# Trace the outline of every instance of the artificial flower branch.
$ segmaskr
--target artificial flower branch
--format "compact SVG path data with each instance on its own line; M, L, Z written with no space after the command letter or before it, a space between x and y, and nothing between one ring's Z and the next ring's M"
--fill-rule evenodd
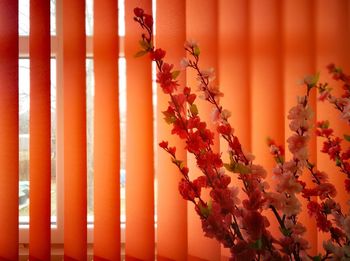
M265 180L267 174L263 167L253 164L254 156L244 153L238 138L228 120L231 113L220 106L219 101L222 94L214 81L215 77L213 69L201 70L199 64L200 50L196 42L186 42L184 46L189 58L182 59L181 67L193 69L196 73L199 86L200 96L214 106L214 120L217 132L228 143L229 163L224 164L220 154L213 151L214 134L200 118L198 109L195 103L197 97L188 86L176 94L179 85L177 79L180 72L173 69L174 65L164 62L165 51L153 45L153 18L140 8L134 8L135 19L146 32L142 37L140 43L141 49L136 56L148 54L157 66L157 82L164 93L170 96L169 107L164 111L165 121L173 127L171 133L186 141L186 150L194 155L198 167L204 174L191 181L188 175L189 169L176 156L176 147L170 147L165 140L159 144L171 157L172 162L176 165L182 175L179 185L179 191L183 198L192 202L201 220L205 236L216 239L231 251L232 260L323 260L341 257L350 258L350 217L343 214L338 203L334 202L336 191L334 186L327 182L326 174L315 169L315 165L309 162L308 157L307 144L310 134L312 112L308 102L310 93L314 88L320 92L320 99L329 101L340 111L343 118L350 122L349 77L338 68L330 66L329 69L335 78L343 83L345 94L340 98L335 98L327 84L319 84L317 76L305 79L307 90L305 95L298 99L297 105L290 110L288 117L293 134L287 140L289 149L294 157L290 161L285 161L283 148L269 139L268 144L277 165L273 172L277 178L276 192L270 192L268 184ZM330 233L330 240L324 243L326 253L322 255L312 256L307 253L309 246L304 237L306 229L298 220L298 215L302 212L299 193L308 201L308 210L311 215L316 217L317 225L320 230ZM337 166L348 176L345 186L346 190L350 191L349 167L350 149L341 154L340 139L332 136L328 126L319 125L319 135L326 138L323 152L328 153ZM263 214L264 209L271 209L280 227L281 235L272 235L268 228L270 223ZM231 178L225 174L225 169L238 175L243 185L242 189L248 197L242 201L238 198L239 187L230 186ZM308 188L300 178L305 166L309 171L315 184L315 188ZM207 203L201 196L202 189L210 189L210 199ZM310 199L317 196L322 204ZM334 223L328 219L329 214L333 216Z

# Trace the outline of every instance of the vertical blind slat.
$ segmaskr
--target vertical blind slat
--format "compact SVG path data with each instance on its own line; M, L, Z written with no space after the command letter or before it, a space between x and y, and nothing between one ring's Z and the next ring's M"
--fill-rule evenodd
M79 0L74 1L68 0L63 0L63 59L64 65L63 69L64 109L64 254L66 259L86 260L87 256L87 194L87 183L86 179L87 175L86 130L86 77L85 58L86 54L85 47L85 0Z
M281 28L282 17L281 10L281 1L277 0L265 0L267 1L252 0L250 3L250 30L251 52L250 70L251 92L252 150L256 158L256 162L263 165L268 172L276 165L266 145L266 138L271 137L280 145L284 140L284 110L283 99L284 95L282 73L282 62L283 56L281 50L281 39L282 41ZM271 230L274 233L279 233L276 219L270 211L266 215L272 225ZM268 175L268 181L273 183L272 175Z
M18 136L19 132L18 125L18 32L18 1L5 0L0 2L0 214L0 259L16 260L18 256L18 163L19 159L18 146Z
M51 209L50 209L51 195L51 128L50 81L50 2L45 0L32 0L30 3L30 101L30 201L30 225L29 229L30 247L30 258L38 260L50 260L50 225Z
M106 0L104 1L94 1L94 35L93 37L94 55L95 91L94 110L94 259L116 260L120 260L120 159L119 111L118 80L118 54L119 50L118 27L118 8L117 1L113 0Z
M201 51L201 69L207 69L210 67L217 68L217 53L217 1L211 0L206 1L195 0L186 2L186 22L187 38L197 40ZM190 257L201 258L211 260L220 260L220 244L214 240L204 237L200 220L198 216L195 212L193 204L188 204L188 249ZM215 128L212 123L211 116L214 107L209 105L206 101L199 99L196 100L202 120L208 122L208 127L215 131ZM188 159L188 163L190 170L190 178L193 179L202 174L197 168L193 154ZM193 90L197 89L198 83L196 80L196 75L194 71L189 71L187 75L188 77L187 83ZM219 140L217 134L215 135L213 151L218 152L219 150ZM203 193L205 198L209 198L208 193Z
M181 178L180 174L169 159L169 155L159 148L158 152L156 173L158 182L157 229L157 246L158 260L165 258L176 260L187 260L187 202L180 196L177 185ZM185 56L185 52L183 47L186 37L186 6L185 1L180 1L175 4L170 1L157 1L157 26L156 45L161 48L167 51L165 59L169 63L174 64L175 68L179 67L180 58ZM170 126L164 122L162 113L168 106L169 96L163 93L159 87L157 87L157 144L163 140L168 140L170 145L177 148L176 153L177 157L186 163L186 152L184 148L185 143L170 133ZM186 83L185 71L184 70L178 78L181 89ZM171 20L171 26L168 25ZM171 234L171 240L168 239Z
M218 74L220 86L220 90L224 93L224 97L220 101L222 107L232 112L232 116L230 122L234 129L234 133L238 136L243 147L247 152L251 151L251 114L249 70L249 3L245 0L219 0L218 18L219 20L218 29ZM228 152L226 153L228 146L226 141L220 139L220 150L224 153L222 154L224 162L229 162ZM241 186L241 181L237 179L237 175L228 174L231 178L231 183L235 186ZM230 251L222 246L221 250L222 256L230 257Z
M133 11L134 7L138 6L144 9L149 14L152 9L151 0L146 0L140 1L132 0L125 3L126 24L125 51L127 71L127 113L126 120L127 126L126 155L126 259L137 258L143 260L154 260L155 251L154 232L154 171L153 148L153 125L152 92L151 63L148 57L136 58L133 56L140 48L139 44L140 28L133 20Z
M305 95L306 91L305 87L298 83L305 75L310 75L316 73L315 62L315 43L314 39L315 35L314 20L314 5L312 1L295 0L297 1L284 1L283 10L283 31L284 53L284 63L283 67L284 83L284 106L285 112L284 121L286 138L292 134L289 128L290 120L286 119L289 109L296 105L297 96ZM301 215L299 219L308 229L306 237L312 247L310 254L317 255L317 231L315 219L310 218L306 210ZM311 162L316 162L316 136L310 138L309 153ZM302 178L306 182L308 186L314 187L310 174L306 171ZM316 92L312 92L310 96L310 104L316 109ZM306 209L306 201L302 201L303 209ZM288 150L286 150L287 158L291 156ZM288 144L285 141L285 148L288 148Z

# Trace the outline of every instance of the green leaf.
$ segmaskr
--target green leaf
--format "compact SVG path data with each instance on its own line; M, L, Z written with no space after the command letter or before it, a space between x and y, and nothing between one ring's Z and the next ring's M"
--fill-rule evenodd
M315 261L321 261L322 259L321 255L317 255L319 256L314 256L312 260Z
M287 237L291 235L292 232L288 229L286 228L280 228L280 230L284 236L288 236Z
M328 129L330 124L328 120L324 120L326 121L323 121L322 125L320 126L322 130L323 129Z
M340 159L338 158L340 157L336 157L335 160L337 168L338 166L339 168L342 164Z
M314 87L317 83L319 80L320 74L319 72L314 75L310 75L306 77L305 77L304 81L307 85L308 89L310 89Z
M172 74L172 79L174 79L174 80L180 75L180 71L178 69L177 71L173 71Z
M183 163L181 160L178 160L172 159L172 163L173 163L178 166L180 167Z
M224 168L225 166L226 170L232 172L233 170L232 165L228 163L224 163Z
M151 46L150 45L147 41L143 40L140 40L139 43L142 48L142 49L147 50L149 50Z
M238 173L245 174L249 174L251 172L249 167L248 167L241 163L235 163L234 165L233 172Z
M181 170L185 167L185 165L183 161L182 160L179 166Z
M194 49L194 54L195 56L199 56L200 54L200 50L198 46L195 46Z
M168 124L172 124L176 121L176 117L174 116L168 116L164 117L165 122Z
M198 204L201 214L206 218L210 215L212 207L212 203L210 200L207 205L208 206L203 206L202 204Z
M202 215L206 218L210 215L210 211L208 207L204 207L201 205L199 205L199 208Z
M253 243L251 245L252 248L255 249L259 250L262 249L263 243L261 238L257 240Z
M141 50L142 51L138 51L134 56L135 58L145 56L143 55L147 54L147 51Z
M320 76L320 73L319 72L317 73L313 76L311 84L313 85L311 86L315 86L319 80Z
M193 103L190 107L190 111L193 116L199 115L198 114L198 109L196 105L194 104Z
M344 134L344 139L349 142L350 142L350 135L348 135Z

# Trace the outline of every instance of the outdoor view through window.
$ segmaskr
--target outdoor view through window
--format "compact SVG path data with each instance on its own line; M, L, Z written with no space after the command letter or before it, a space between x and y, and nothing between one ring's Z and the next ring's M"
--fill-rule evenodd
M30 135L29 127L30 121L30 57L27 51L19 54L19 181L19 219L20 225L28 225L29 219L30 198L29 197L30 186L29 177L29 167L30 157L29 153ZM61 163L56 161L57 149L56 145L57 129L61 127L57 124L56 92L63 86L56 85L59 81L55 80L62 77L57 69L57 50L53 49L58 45L52 45L51 50L51 221L52 225L56 225L57 218L60 214L58 210L57 197L64 197L60 193L60 184L57 180L57 164ZM93 119L94 115L94 73L93 54L92 50L88 50L86 60L86 94L87 146L87 175L88 223L93 225L93 177L94 173L93 154L93 147L94 123ZM125 158L126 122L125 118L126 112L126 63L124 57L119 57L120 128L121 134L121 210L122 220L125 220ZM19 0L19 25L20 45L24 46L28 49L28 39L30 30L29 23L29 0ZM86 32L87 38L91 38L93 34L93 0L86 0ZM51 36L53 41L57 41L56 36L56 0L51 0ZM119 0L119 35L124 36L124 0Z

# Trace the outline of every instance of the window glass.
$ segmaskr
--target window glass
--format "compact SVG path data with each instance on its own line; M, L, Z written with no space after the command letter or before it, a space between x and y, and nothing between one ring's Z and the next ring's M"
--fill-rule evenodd
M29 34L29 24L30 26L29 19L29 0L19 0L19 18L18 16L19 22L19 35L22 36L28 36Z
M24 223L28 222L29 210L29 111L30 85L29 87L30 78L29 65L30 67L29 59L19 59L19 209L20 221Z
M19 61L19 208L20 224L24 224L28 223L29 217L29 191L30 187L29 178L29 161L30 159L29 152L30 130L29 132L30 116L30 60L27 58L20 58ZM52 222L55 223L57 212L56 210L57 206L56 189L57 191L56 182L56 106L56 59L52 58L51 61L51 215Z
M93 129L94 121L94 66L93 59L89 58L86 61L86 104L87 134L87 185L88 183L87 192L87 199L88 207L87 205L88 219L89 223L93 222L94 204L93 188L94 182L94 153L93 155L94 147L93 148L94 140L94 127Z

